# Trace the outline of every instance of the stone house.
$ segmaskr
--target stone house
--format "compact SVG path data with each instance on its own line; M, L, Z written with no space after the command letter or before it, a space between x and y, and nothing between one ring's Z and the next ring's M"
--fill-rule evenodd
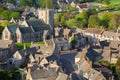
M84 3L82 4L77 4L76 8L77 8L79 12L81 12L86 10L91 9L93 8L92 4L88 3Z
M70 45L67 39L65 38L61 38L63 37L59 38L54 38L54 43L56 47L58 50L59 51L64 50L62 51L66 50L69 50L70 49Z
M86 40L86 36L85 38L84 35L81 33L75 33L74 35L77 41L76 48L81 48L85 46L87 42Z
M2 33L2 39L5 40L11 40L16 41L16 29L19 27L17 26L6 26Z
M120 41L120 33L112 31L104 31L101 37L101 40L109 40L116 41Z
M98 42L101 38L102 35L104 31L103 29L97 29L93 28L89 28L85 30L85 34L88 38L88 41L91 42Z
M56 62L53 61L49 62L44 58L39 62L41 63L34 65L35 64L28 65L28 68L26 72L26 80L55 80L58 75L59 67L56 63Z
M12 57L12 56L16 49L15 46L16 45L12 42L14 41L4 40L0 40L0 58L8 59L8 58Z
M38 19L34 20L24 20L22 24L19 26L8 26L3 30L2 35L2 39L5 40L14 40L12 41L20 43L31 42L42 41L44 37L46 39L47 39L51 38L52 34L52 30L50 26L45 24L40 20L36 20ZM46 32L47 30L47 34L45 35L44 36L44 32Z
M75 57L75 64L76 68L75 72L78 76L83 78L83 80L85 79L92 80L106 80L104 76L103 76L101 72L97 71L94 69L93 70L92 63L92 62L88 60L86 56L87 50L87 48L84 48L83 51L78 52Z
M27 50L23 49L25 50L20 50L16 51L13 55L12 61L14 61L11 63L15 64L16 67L19 67L27 64L29 59L31 63L34 59L33 59L37 51L37 50L34 46L33 48L25 49Z
M78 69L74 72L77 74L81 77L82 75L84 79L93 80L106 80L104 76L103 76L101 72L97 71L92 68L92 63L88 61L84 60L86 59L81 58L77 63L77 67Z
M71 38L69 37L72 36L73 31L72 30L72 29L60 27L56 27L54 28L55 30L55 35L54 33L55 37L65 37L67 39Z

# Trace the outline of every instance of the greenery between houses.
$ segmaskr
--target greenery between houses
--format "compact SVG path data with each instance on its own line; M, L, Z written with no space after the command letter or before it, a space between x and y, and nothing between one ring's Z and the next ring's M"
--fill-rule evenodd
M17 12L9 10L5 10L0 8L0 18L2 18L8 20L9 20L13 17L14 18L19 18L20 16L20 12Z
M21 80L21 75L20 74L21 70L17 70L19 69L15 70L0 70L0 79L3 80Z
M28 43L16 43L17 48L20 49L24 49L24 44L25 44L26 48L30 48L31 44L29 41ZM46 44L43 42L34 42L34 44Z

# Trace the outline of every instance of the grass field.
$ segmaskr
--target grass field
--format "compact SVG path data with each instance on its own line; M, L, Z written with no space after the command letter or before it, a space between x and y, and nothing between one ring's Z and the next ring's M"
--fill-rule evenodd
M114 14L115 13L116 14L120 14L120 10L118 11L116 11L110 12Z
M113 5L115 5L120 4L120 0L110 0L110 4Z

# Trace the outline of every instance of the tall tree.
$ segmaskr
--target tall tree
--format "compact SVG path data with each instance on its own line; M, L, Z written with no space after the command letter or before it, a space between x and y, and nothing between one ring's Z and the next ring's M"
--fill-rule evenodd
M101 13L97 16L99 17L101 21L101 25L105 28L107 29L109 27L109 23L111 19L112 15L112 14L108 12L105 12Z
M15 18L19 18L20 17L20 13L18 12L12 12L10 16L11 19L12 17Z
M28 6L35 7L37 6L37 1L35 0L19 0L19 5L22 7Z
M46 8L46 7L50 9L54 8L53 2L55 1L53 0L40 0L39 3L40 7L42 8Z
M74 19L70 19L66 21L66 24L68 27L75 28L77 27L76 22L76 20Z
M112 16L110 21L109 24L109 29L118 29L116 28L120 27L120 15L119 15L116 14Z
M100 21L97 15L91 15L88 21L89 25L89 27L95 28L99 28L100 24Z
M62 16L58 13L57 12L54 16L54 24L55 26L59 26L60 24L60 16Z
M9 3L16 4L16 0L3 0L3 2Z

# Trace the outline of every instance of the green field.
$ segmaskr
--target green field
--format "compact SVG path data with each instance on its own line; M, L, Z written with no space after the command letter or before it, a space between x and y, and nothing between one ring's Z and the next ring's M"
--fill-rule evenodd
M120 14L120 9L119 11L114 11L110 13L116 14Z
M110 4L113 5L115 5L120 4L120 0L110 0Z

